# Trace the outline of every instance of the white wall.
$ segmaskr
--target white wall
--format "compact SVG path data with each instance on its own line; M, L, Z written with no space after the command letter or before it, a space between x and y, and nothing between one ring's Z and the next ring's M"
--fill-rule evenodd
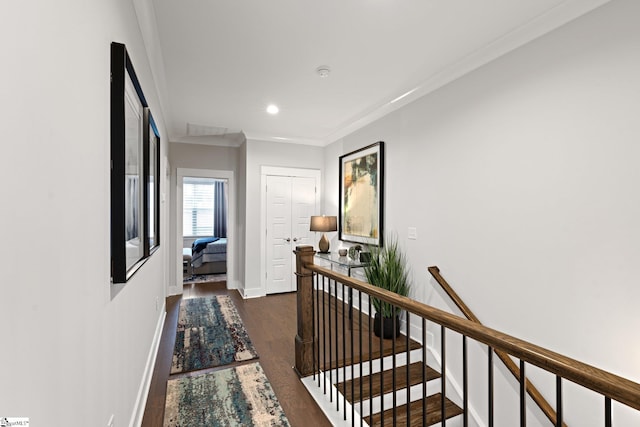
M430 303L437 294L425 268L435 264L484 324L640 382L640 345L634 337L640 329L638 271L640 263L640 169L637 162L640 157L640 25L640 1L622 0L613 2L497 60L339 141L344 153L383 139L386 143L386 230L396 232L409 255L415 278L415 296ZM602 417L602 401L588 407L567 397L565 412L569 425L595 425L593 421ZM418 240L407 240L407 227L418 227ZM554 402L553 381L544 388ZM331 187L326 187L327 200L335 196ZM617 409L613 419L622 420L622 411ZM512 425L504 420L497 425Z
M246 158L247 150L246 140L239 148L239 153L237 163L237 186L239 193L237 201L238 206L236 222L238 241L238 257L236 265L238 271L237 280L240 288L244 289L246 256L245 246L246 242L246 194L246 168L247 162Z
M244 296L255 296L264 295L260 274L260 259L265 255L261 253L261 235L260 231L261 211L260 187L261 177L261 166L272 166L322 170L324 164L323 157L323 149L319 147L262 141L248 140L246 144L246 197L245 214L245 257Z
M101 2L37 0L2 4L3 23L0 28L4 59L0 72L0 134L3 138L0 171L2 208L0 212L0 257L2 316L0 335L2 342L0 393L0 416L29 417L33 425L104 426L113 414L115 426L128 425L134 414L145 368L161 313L165 295L165 272L163 267L168 215L165 203L161 208L161 247L112 301L110 295L110 83L110 42L125 43L161 132L162 171L166 166L167 148L163 118L132 2L128 0Z
M322 214L339 216L338 200L339 192L339 158L343 153L343 148L341 140L326 147L324 151L324 164L323 187ZM330 248L337 249L343 246L348 248L348 244L341 244L338 238L340 233L327 233L330 240Z
M237 167L239 152L239 148L195 144L179 143L172 142L169 147L170 151L169 158L173 168L211 169L235 171Z

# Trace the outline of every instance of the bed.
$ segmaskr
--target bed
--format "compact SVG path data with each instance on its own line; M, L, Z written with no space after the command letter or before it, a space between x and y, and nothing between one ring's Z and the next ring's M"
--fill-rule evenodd
M203 274L213 274L226 273L227 253L227 238L209 237L195 240L192 245L192 255L191 264L194 275Z

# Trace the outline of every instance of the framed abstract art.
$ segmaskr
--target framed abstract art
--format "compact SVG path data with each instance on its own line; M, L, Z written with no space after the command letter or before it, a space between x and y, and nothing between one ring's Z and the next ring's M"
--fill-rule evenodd
M369 245L382 246L384 194L384 142L380 141L371 145L346 154L339 157L339 240Z

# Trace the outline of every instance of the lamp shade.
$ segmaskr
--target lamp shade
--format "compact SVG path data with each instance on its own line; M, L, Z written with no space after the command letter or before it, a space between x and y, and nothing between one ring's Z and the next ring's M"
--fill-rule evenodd
M337 231L337 216L311 216L310 225L310 231L321 232L330 232Z

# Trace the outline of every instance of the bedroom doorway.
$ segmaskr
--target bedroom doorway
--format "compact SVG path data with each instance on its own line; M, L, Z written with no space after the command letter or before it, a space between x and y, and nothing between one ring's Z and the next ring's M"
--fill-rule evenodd
M227 171L179 169L177 183L178 190L176 211L177 253L180 267L176 278L180 287L187 283L227 281L227 288L232 288L233 280L233 214L233 172Z
M183 262L183 276L186 281L219 281L226 280L226 252L228 200L227 202L228 183L226 179L202 177L183 177L183 254L189 262Z

